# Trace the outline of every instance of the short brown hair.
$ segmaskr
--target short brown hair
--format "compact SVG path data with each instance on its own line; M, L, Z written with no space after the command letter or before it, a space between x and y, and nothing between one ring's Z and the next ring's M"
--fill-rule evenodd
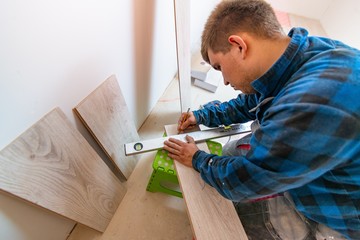
M262 38L274 38L284 33L283 32L282 28L277 19L273 9L268 3L262 0L224 0L216 6L210 15L205 25L202 35L201 53L204 60L209 62L208 51L210 48L214 53L221 52L226 53L231 48L227 41L227 38L232 34L238 33L240 31L249 33Z

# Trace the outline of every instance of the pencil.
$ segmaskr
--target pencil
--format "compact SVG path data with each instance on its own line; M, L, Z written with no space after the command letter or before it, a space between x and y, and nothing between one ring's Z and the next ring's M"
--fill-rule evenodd
M189 113L190 109L189 107L185 116L181 121L181 124L179 125L181 125L186 121L189 116ZM178 134L180 133L179 131Z
M182 122L183 123L186 121L189 116L189 114L190 108L188 108L187 112Z

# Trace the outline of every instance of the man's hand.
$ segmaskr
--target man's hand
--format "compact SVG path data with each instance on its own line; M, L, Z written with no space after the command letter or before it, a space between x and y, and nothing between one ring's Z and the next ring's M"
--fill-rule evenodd
M179 140L178 139L170 138L166 141L163 143L165 144L164 149L168 151L168 156L173 159L180 162L185 165L189 167L192 167L192 158L195 153L199 150L195 143L193 138L187 135L186 137L187 143Z
M191 112L186 113L188 112L182 113L178 121L178 125L177 129L179 133L184 131L186 129L190 129L196 126L197 122L195 117L193 113L193 112L189 111Z

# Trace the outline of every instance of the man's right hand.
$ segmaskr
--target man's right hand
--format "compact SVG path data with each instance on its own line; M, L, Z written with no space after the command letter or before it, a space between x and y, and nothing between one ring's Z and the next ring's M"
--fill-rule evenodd
M178 125L177 129L179 133L183 132L186 129L190 129L196 126L197 124L196 118L195 117L193 113L193 112L190 111L189 113L185 112L181 115L178 121Z

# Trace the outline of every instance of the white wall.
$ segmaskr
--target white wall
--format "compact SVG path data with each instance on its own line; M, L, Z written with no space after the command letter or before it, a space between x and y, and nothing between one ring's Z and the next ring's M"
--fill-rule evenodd
M199 51L201 46L201 36L204 25L209 15L213 9L221 0L190 0L191 6L190 5L191 25L191 29L190 33L191 41L191 50L193 54L197 51Z
M360 1L356 0L333 0L331 4L327 10L320 19L321 23L329 36L340 40L356 48L360 49L360 36L358 23L360 22Z
M97 86L111 74L116 74L127 101L132 108L132 112L134 116L138 115L134 107L135 97L134 74L136 68L134 62L134 19L135 13L133 1L127 0L118 1L112 0L97 1L91 0L83 0L73 1L67 0L57 1L35 0L30 1L22 0L1 0L0 5L0 110L0 150L54 107L58 105L75 125L76 120L71 110ZM5 195L0 196L0 239L64 239L73 226L73 222Z
M268 2L272 5L275 9L302 16L314 19L320 19L329 6L331 4L332 0L265 0Z
M329 37L335 39L342 41L356 48L360 49L360 34L357 32L360 28L356 25L360 20L360 1L356 0L290 0L265 0L268 2L276 9L297 15L319 20L323 28Z
M117 1L113 0L101 1L51 1L39 0L29 1L19 0L13 1L7 0L0 3L0 18L1 42L0 46L1 60L0 74L1 78L0 87L1 91L0 102L1 121L0 128L1 135L0 148L4 146L55 106L60 106L74 122L71 109L105 79L112 74L116 74L125 98L138 128L142 123L147 115L176 72L175 43L174 27L172 18L173 12L172 0L160 4L154 1L138 0ZM162 70L155 76L151 76L152 68L161 66ZM157 86L153 95L148 87L154 79ZM153 45L162 46L155 53ZM154 61L155 57L162 59L162 62ZM166 36L159 38L158 34Z
M0 6L0 150L4 147L54 107L59 106L71 121L99 152L98 148L71 110L85 97L111 74L116 74L125 99L137 127L141 125L176 73L176 57L173 0L105 0L101 1L93 0L59 0L55 1L39 0L1 0ZM16 198L0 192L0 239L20 240L65 239L75 222L28 204ZM192 51L198 48L201 30L209 12L218 0L191 0L191 33Z

